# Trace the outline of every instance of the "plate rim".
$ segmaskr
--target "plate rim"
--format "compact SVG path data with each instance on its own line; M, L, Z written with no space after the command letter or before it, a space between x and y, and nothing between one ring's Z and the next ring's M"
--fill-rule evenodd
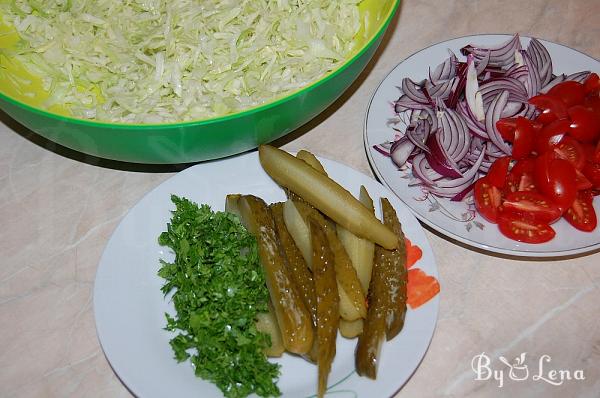
M468 239L438 225L412 208L412 206L399 196L383 176L381 171L376 166L368 136L367 127L371 108L376 95L392 73L404 63L413 57L432 48L457 40L466 40L479 37L500 38L509 38L515 35L507 33L481 33L463 35L436 42L413 52L394 65L379 82L370 96L363 120L363 146L371 169L379 182L385 186L404 203L415 217L437 233L447 238L457 241L471 249L475 249L491 255L506 255L521 258L539 258L548 259L576 257L580 255L585 255L600 250L600 241L594 244L573 249L549 251L521 250L506 249ZM600 60L572 47L549 40L535 37L540 41L571 50L591 59L600 65ZM533 36L519 34L520 39L531 39Z
M113 230L105 246L99 261L94 280L92 299L96 334L104 355L108 363L115 375L121 382L126 389L136 396L144 396L144 390L140 387L138 382L130 378L130 372L123 371L123 362L115 363L111 358L110 352L115 349L107 345L109 330L106 325L99 321L99 308L103 306L103 295L98 287L106 277L105 273L109 267L105 265L109 252L113 246L123 244L117 239L138 207L143 207L142 203L148 200L166 185L173 184L177 185L176 180L185 179L188 174L194 173L194 169L201 167L209 163L215 163L226 162L231 159L256 157L256 163L258 163L258 152L254 151L227 158L201 163L188 168L166 179L140 197L125 214L119 223ZM439 279L439 271L434 253L424 228L406 205L385 185L364 173L338 161L320 156L316 156L321 160L334 165L344 171L349 170L356 175L361 175L379 186L396 200L394 207L398 210L398 205L402 207L406 215L411 218L411 222L421 236L420 238L423 242L423 251L428 253L430 263L428 273ZM423 349L418 355L418 359L404 380L396 384L388 381L389 390L394 394L401 390L418 369L428 352L436 330L439 317L441 292L429 302L432 315L427 318L426 328L420 329L426 339ZM330 389L352 377L357 377L354 368L351 373L329 385ZM204 382L214 387L213 383L200 379ZM200 203L197 198L193 198L194 203Z

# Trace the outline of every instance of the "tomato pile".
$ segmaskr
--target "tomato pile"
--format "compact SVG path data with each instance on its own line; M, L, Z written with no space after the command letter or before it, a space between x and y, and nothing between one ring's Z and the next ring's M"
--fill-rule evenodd
M556 234L551 225L562 217L578 230L589 232L597 227L597 218L593 205L593 198L600 193L600 79L596 73L591 73L584 83L565 81L554 86L546 93L531 98L527 101L539 110L539 115L533 120L522 117L501 119L495 124L503 139L512 144L511 156L499 157L492 165L487 175L477 180L474 186L475 209L489 222L498 224L499 230L507 237L524 243L540 243L550 241Z

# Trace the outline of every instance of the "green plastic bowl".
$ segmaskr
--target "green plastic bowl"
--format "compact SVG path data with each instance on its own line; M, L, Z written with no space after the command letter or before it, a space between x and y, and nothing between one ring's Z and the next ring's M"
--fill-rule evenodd
M38 83L38 98L21 95L18 81L31 81L36 79L3 55L1 50L11 45L16 36L7 26L0 27L0 68L4 70L0 75L0 108L18 122L40 135L63 146L88 154L103 158L136 163L161 164L187 163L219 158L243 152L283 136L298 128L322 112L340 96L360 74L374 54L401 0L364 0L360 5L361 16L368 21L357 35L357 49L343 64L317 81L287 96L261 106L222 117L178 123L150 124L129 124L98 122L66 116L59 110L45 110L38 106L47 95Z

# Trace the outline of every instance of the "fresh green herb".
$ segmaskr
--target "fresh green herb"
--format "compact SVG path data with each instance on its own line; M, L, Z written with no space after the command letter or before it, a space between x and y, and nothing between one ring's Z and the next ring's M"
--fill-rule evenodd
M173 264L162 260L158 275L167 280L162 289L165 296L173 291L172 300L176 310L176 317L166 314L167 322L166 329L177 333L170 343L174 351L176 361L181 362L191 358L197 376L215 383L228 398L244 397L254 393L260 396L279 396L280 392L274 381L279 377L279 367L269 362L262 350L271 344L269 336L256 330L255 321L257 313L268 311L269 295L259 260L256 240L241 224L235 215L223 212L213 212L207 204L199 206L189 200L172 195L171 199L176 207L166 231L159 236L159 244L171 248L176 255Z

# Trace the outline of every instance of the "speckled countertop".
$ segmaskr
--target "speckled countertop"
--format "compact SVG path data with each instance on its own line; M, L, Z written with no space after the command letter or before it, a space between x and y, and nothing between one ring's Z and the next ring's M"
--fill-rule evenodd
M0 112L0 344L0 397L121 397L131 395L111 370L96 337L92 303L93 282L99 258L114 228L128 211L144 194L174 174L177 170L158 167L123 166L72 152L37 137ZM481 253L457 244L432 231L426 230L438 264L442 292L438 324L430 348L419 368L401 390L397 397L596 397L600 395L600 253L595 253L575 258L550 261L516 260ZM369 98L380 81L401 60L421 48L449 38L480 33L520 33L561 43L600 59L600 0L533 0L475 1L459 0L429 1L405 0L373 61L355 84L328 110L298 131L276 143L291 151L306 148L320 155L342 162L371 175L362 140L364 116ZM560 386L533 377L544 354L552 360L543 363L545 376L551 370L582 370L585 380L565 380ZM477 380L471 366L473 357L484 352L493 360L491 366L505 374L502 386L495 380ZM525 352L531 376L525 381L512 380L498 357L512 359Z

